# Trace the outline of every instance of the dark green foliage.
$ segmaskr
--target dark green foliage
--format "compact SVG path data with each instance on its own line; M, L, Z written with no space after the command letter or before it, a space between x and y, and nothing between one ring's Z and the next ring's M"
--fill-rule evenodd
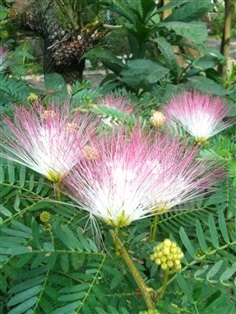
M123 64L115 52L111 52L112 48L98 47L88 52L85 56L90 58L99 60L114 73L106 77L102 83L110 91L124 86L128 90L134 92L139 95L151 90L155 86L163 82L175 85L183 85L185 89L190 89L194 88L200 91L220 95L226 95L227 91L221 87L223 80L214 68L225 61L222 55L214 49L207 49L204 43L206 41L208 34L206 25L198 19L206 15L213 7L210 0L204 1L184 1L180 0L172 1L164 7L159 7L151 0L140 0L138 1L104 1L108 8L120 16L126 33L129 44L129 48L126 52L127 56L123 58ZM168 9L172 9L172 12L164 19L161 18L162 12ZM187 52L191 49L195 52L195 57ZM174 91L174 88L169 90L168 98Z

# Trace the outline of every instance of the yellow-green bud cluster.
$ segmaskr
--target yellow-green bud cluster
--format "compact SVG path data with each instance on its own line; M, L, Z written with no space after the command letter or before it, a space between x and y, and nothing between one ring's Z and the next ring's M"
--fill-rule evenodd
M28 99L29 102L33 103L37 101L38 100L38 96L36 94L32 93L30 93L27 99Z
M156 309L151 309L144 311L140 311L139 314L159 314L160 312Z
M43 223L47 223L51 218L51 216L49 212L45 211L43 211L40 215L40 219Z
M151 255L151 260L155 262L158 266L159 264L163 270L172 269L172 272L176 272L180 270L181 268L181 260L184 256L183 252L181 250L177 245L174 241L173 243L170 239L165 239L163 242L154 247L153 251L155 252Z

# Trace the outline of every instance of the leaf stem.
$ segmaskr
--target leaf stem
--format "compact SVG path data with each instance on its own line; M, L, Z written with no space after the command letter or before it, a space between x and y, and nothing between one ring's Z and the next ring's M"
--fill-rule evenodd
M134 264L128 253L115 232L113 230L109 230L115 244L117 240L117 242L118 248L121 255L129 269L139 288L143 296L145 301L148 308L149 309L156 309L154 300L153 302L153 297L155 297L155 291L147 286L138 271L138 270Z

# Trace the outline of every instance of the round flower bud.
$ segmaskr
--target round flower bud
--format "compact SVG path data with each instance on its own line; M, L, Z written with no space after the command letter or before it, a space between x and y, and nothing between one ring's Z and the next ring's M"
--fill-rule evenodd
M43 211L40 215L40 219L42 222L47 223L51 218L51 216L49 212L45 211Z
M173 254L177 253L177 248L175 247L171 247L170 252Z
M162 250L162 251L164 255L168 255L170 252L169 247L164 247Z
M156 254L158 258L160 258L164 255L163 254L161 251L157 253L154 254Z
M167 259L169 260L173 260L173 254L169 253Z
M34 103L38 100L38 96L36 94L32 93L30 93L28 97L29 98L27 98L30 103Z
M170 268L172 268L174 265L173 261L169 260L167 262L167 266Z
M169 267L168 266L166 263L162 263L161 266L162 269L165 270Z
M170 239L165 239L163 242L164 246L168 247L172 246L173 248L173 244Z
M161 260L164 264L165 263L167 259L166 256L162 256Z
M165 122L165 118L164 116L161 112L157 111L155 111L152 115L151 119L150 117L150 122L151 122L153 126L158 127L162 126Z

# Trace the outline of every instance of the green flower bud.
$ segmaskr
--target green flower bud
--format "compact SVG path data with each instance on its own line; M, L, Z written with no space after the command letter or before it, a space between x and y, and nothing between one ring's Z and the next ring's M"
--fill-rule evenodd
M47 223L51 218L51 216L49 212L45 211L43 211L40 215L40 219L43 223Z
M151 260L155 262L158 266L159 264L163 270L171 269L171 273L175 272L181 269L181 260L184 256L183 252L181 250L177 245L174 241L173 243L170 239L165 239L164 241L153 248L154 253L151 256Z

